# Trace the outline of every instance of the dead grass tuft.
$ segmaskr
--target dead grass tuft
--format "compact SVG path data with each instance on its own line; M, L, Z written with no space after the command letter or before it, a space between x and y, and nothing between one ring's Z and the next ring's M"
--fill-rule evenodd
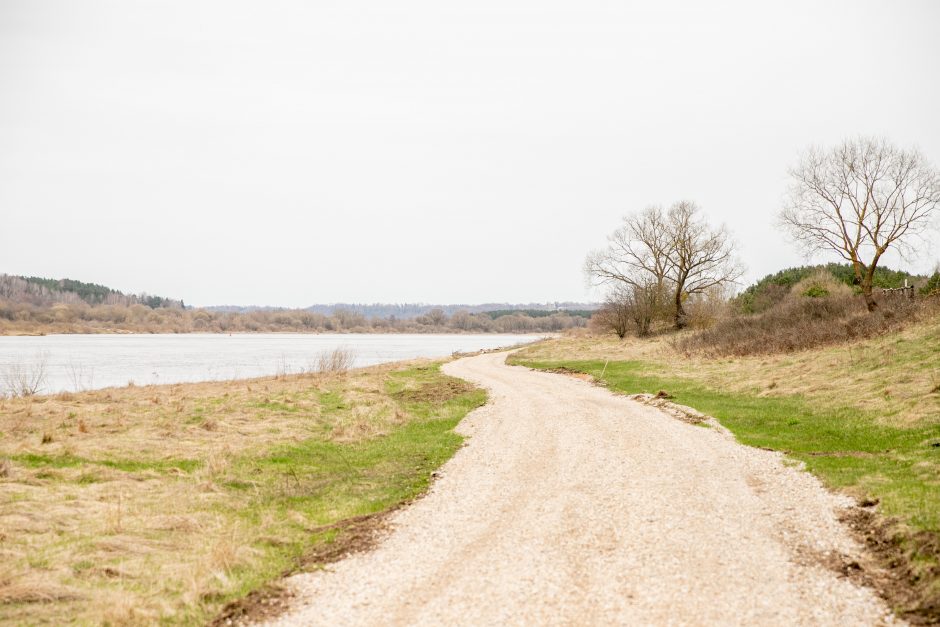
M82 595L76 590L67 586L48 581L41 573L31 573L27 571L16 571L8 564L0 566L0 605L7 604L26 604L49 603L57 601L67 601L81 599Z

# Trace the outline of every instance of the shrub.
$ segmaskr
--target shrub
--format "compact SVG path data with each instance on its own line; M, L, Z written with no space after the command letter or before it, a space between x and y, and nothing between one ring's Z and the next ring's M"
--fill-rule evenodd
M339 347L329 351L324 351L318 356L317 365L317 371L321 373L343 374L351 368L355 360L355 354L353 350L345 347Z
M829 296L848 296L852 294L852 289L845 284L839 281L829 272L825 270L818 270L805 278L794 284L790 291L790 297L822 298Z
M15 362L7 365L2 374L2 384L4 389L0 389L0 397L6 394L12 397L29 397L38 394L41 390L46 380L48 355L40 353L33 362Z
M822 345L840 343L877 335L890 331L918 318L930 306L902 298L881 298L879 309L872 313L868 312L862 299L856 296L843 294L823 297L792 297L759 314L733 314L706 330L677 340L678 348L687 353L699 352L710 355L744 355L789 352L807 349Z
M712 326L726 317L729 311L729 301L724 288L714 288L703 293L691 295L688 300L686 306L689 327L695 329L704 329Z

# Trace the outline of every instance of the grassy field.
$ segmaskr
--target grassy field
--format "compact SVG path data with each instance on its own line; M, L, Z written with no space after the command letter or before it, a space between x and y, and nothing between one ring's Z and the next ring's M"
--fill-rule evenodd
M431 472L455 452L462 440L452 429L467 412L485 402L485 393L439 372L439 364L418 362L356 370L344 375L306 375L227 382L122 388L56 396L0 400L0 622L8 624L60 623L95 624L203 624L227 604L298 566L306 555L333 541L338 531L325 525L389 509L424 492Z
M892 538L907 561L906 575L917 591L911 603L930 604L940 600L940 570L937 540L940 536L940 324L919 325L900 333L858 343L795 354L714 360L681 356L666 339L621 342L607 338L569 337L542 343L512 355L511 362L541 369L564 368L589 374L615 391L630 393L666 391L677 401L715 417L744 444L782 451L803 463L830 487L846 491L862 500L879 501L878 512L890 521Z

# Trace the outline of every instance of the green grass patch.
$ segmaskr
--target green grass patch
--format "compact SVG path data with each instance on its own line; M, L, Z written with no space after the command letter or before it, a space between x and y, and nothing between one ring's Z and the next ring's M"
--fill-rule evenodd
M178 470L189 473L200 467L203 463L199 460L187 459L145 460L115 459L89 459L68 454L54 455L46 455L30 453L10 456L12 460L26 467L33 468L70 468L74 467L98 465L130 473L150 470L163 473L173 470Z
M231 464L221 485L232 494L226 513L239 519L240 525L265 528L265 534L254 542L253 549L264 553L254 569L239 569L228 574L238 582L223 598L213 600L212 607L243 596L296 567L303 556L315 547L334 542L338 533L337 529L313 530L339 521L384 511L415 498L428 488L432 472L453 455L464 439L452 430L468 412L486 402L486 394L481 390L468 388L460 381L461 393L440 396L424 402L401 402L402 409L408 412L409 420L386 435L352 443L337 443L320 434L300 442L277 446L259 455L243 456ZM388 392L434 386L455 389L457 380L442 374L437 365L390 372L385 385ZM322 416L351 409L341 391L321 392L318 397ZM185 621L199 622L212 614L205 608L192 608Z
M337 391L330 390L318 394L318 401L320 405L322 415L327 416L345 410L349 408L343 399L342 394Z
M300 407L286 402L278 401L267 401L265 402L260 402L252 404L251 407L265 410L289 413L295 413L299 411Z

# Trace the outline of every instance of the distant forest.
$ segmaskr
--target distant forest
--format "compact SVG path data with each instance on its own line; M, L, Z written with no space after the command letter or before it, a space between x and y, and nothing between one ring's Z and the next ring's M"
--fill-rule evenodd
M15 276L0 274L0 300L43 306L59 304L116 305L128 306L138 304L151 308L185 308L183 301L150 295L143 293L135 295L123 293L119 291L102 285L69 279L53 279L37 277Z
M533 317L545 317L561 311L570 315L589 318L598 305L587 303L565 302L516 304L503 302L474 305L461 304L451 305L442 305L418 303L390 304L381 303L365 304L350 303L316 304L302 309L310 312L329 316L338 311L352 312L366 317L404 320L426 315L434 310L439 310L449 316L462 312L467 313L485 313L493 318L511 314L524 314ZM239 306L226 305L205 307L207 310L231 313L247 313L257 311L286 311L288 308Z
M595 305L582 303L460 305L440 306L420 304L389 305L385 304L358 305L352 304L316 305L306 309L225 306L205 308L187 308L182 301L144 294L129 295L102 285L66 279L60 280L0 275L0 334L137 332L141 333L238 332L260 332L439 333L443 332L494 333L549 332L586 326Z

